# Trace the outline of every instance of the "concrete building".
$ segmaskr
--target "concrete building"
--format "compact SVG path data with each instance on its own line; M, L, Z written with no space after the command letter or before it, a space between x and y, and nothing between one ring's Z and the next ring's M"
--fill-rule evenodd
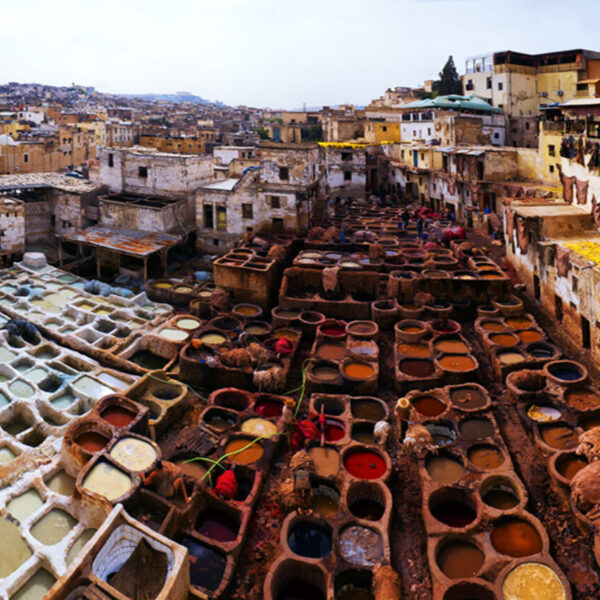
M148 148L136 147L131 149L105 148L100 153L100 164L99 181L101 185L106 185L111 192L156 196L167 198L185 197L193 195L199 187L213 179L213 160L211 156L203 155L187 155L159 152Z
M106 147L130 147L134 146L136 140L137 130L136 126L132 122L122 121L106 121Z
M545 53L533 55L511 51L500 52L467 58L463 82L464 94L473 93L488 100L494 106L502 109L507 117L508 121L507 144L516 146L537 147L537 119L543 107L577 98L583 92L587 93L587 83L600 79L600 53L582 49Z
M353 140L365 137L364 136L366 120L364 111L355 109L352 105L348 106L342 106L335 109L323 106L322 113L323 140L327 142L340 142Z
M335 200L358 198L364 198L366 188L367 174L366 164L367 156L365 144L361 144L346 142L334 143L325 142L318 144L321 148L321 157L325 190L325 195Z
M7 196L0 195L0 259L3 265L9 265L16 260L20 259L25 251L25 207L23 201Z

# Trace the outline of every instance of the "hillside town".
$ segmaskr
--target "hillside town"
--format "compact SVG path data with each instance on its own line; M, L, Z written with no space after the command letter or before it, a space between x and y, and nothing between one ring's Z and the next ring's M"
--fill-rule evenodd
M533 54L513 50L476 55L457 65L451 56L418 87L395 85L364 106L344 104L290 110L228 105L189 93L120 95L73 83L68 87L10 82L0 88L0 600L591 600L600 598L600 283L600 51L575 49Z

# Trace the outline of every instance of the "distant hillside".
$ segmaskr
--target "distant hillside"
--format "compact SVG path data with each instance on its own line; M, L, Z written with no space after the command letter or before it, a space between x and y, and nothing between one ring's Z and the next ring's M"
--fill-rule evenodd
M210 104L215 104L219 106L227 106L219 101L213 102L188 92L177 92L172 94L157 94L153 93L139 94L119 94L125 97L136 98L141 100L152 101L164 100L165 101L177 103Z

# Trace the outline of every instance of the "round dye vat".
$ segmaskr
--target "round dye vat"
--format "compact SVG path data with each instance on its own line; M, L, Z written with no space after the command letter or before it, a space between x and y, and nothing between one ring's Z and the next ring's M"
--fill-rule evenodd
M187 318L182 318L176 321L175 324L178 328L186 330L193 330L198 328L201 324L197 319Z
M477 574L485 561L485 557L482 551L471 542L460 540L456 540L444 545L438 553L436 561L441 571L450 579L459 579L471 577Z
M560 450L565 450L577 446L578 442L578 434L569 426L560 424L540 425L540 435L545 444L553 448Z
M532 329L520 331L517 334L520 339L523 343L530 343L537 342L541 340L543 336L539 331Z
M469 410L476 410L485 406L487 400L483 391L478 388L472 387L462 387L458 388L454 388L450 393L451 402L458 408Z
M271 436L277 433L277 428L275 424L265 419L259 418L252 418L242 422L241 431L244 433L250 434L256 437L265 436Z
M312 369L312 374L315 378L324 382L329 382L337 380L340 376L339 372L336 368L328 366L318 365Z
M225 556L188 536L184 536L176 541L188 549L190 557L190 581L191 585L201 587L213 591L218 588L223 578L227 564L227 560Z
M21 380L16 380L9 385L9 390L13 395L24 398L31 397L34 393L34 388L27 383Z
M466 343L459 339L443 339L435 342L435 350L439 352L453 354L468 354L470 350Z
M343 367L343 371L344 375L350 378L360 380L364 380L368 379L375 374L375 369L370 365L365 363L359 362L347 362Z
M339 453L335 449L327 447L311 447L308 452L313 462L316 474L321 477L329 477L337 475L340 467L341 461Z
M379 421L385 417L385 411L382 405L378 402L374 400L365 400L353 400L351 404L351 411L354 418L375 421Z
M371 423L358 423L353 426L352 431L352 439L363 444L368 445L372 445L376 444L376 440L374 434L374 425Z
M320 513L321 515L329 517L336 515L338 513L340 496L336 489L326 485L318 485L313 488L311 503L312 509Z
M584 376L584 372L576 364L569 361L560 361L560 362L553 364L547 366L548 372L557 379L564 381L576 381Z
M220 345L226 342L227 338L223 334L215 332L209 332L200 336L200 341L206 344L213 345Z
M458 372L464 372L473 370L477 365L474 359L469 356L458 354L460 355L444 355L438 359L438 362L444 370Z
M309 583L301 581L292 581L292 582L285 584L277 594L276 600L325 600L325 595L319 588Z
M330 554L332 547L332 537L331 532L328 528L312 522L301 521L291 527L288 537L288 544L291 550L297 555L309 558L321 558Z
M451 427L435 423L431 423L424 426L430 432L433 444L439 447L448 445L454 442L456 438L456 432Z
M491 541L494 548L501 553L516 558L528 556L541 552L543 547L541 536L533 525L526 521L516 518L504 518L493 524L490 534Z
M501 322L497 321L485 321L481 323L481 327L488 332L497 333L503 332L505 330L505 326Z
M512 347L518 345L520 341L518 337L512 334L508 333L498 333L496 334L492 334L489 339L493 344L505 347Z
M118 463L131 471L139 472L147 469L153 464L157 457L157 453L154 447L149 443L140 439L131 437L126 437L119 440L110 451L110 456Z
M343 423L337 420L333 419L326 418L324 426L324 435L325 441L330 442L334 442L338 441L344 437L345 433L345 429ZM318 419L315 419L314 422L318 429L321 430L321 426L318 421Z
M109 441L107 437L95 431L88 431L78 436L75 441L80 447L88 452L93 453L97 452L103 449Z
M538 343L528 347L527 350L532 357L541 359L554 357L555 351L552 347L542 343Z
M292 341L296 341L300 338L300 334L296 331L292 329L283 328L273 331L273 337L278 339L284 337Z
M326 343L318 346L316 351L316 355L320 358L324 360L329 360L338 361L344 358L346 353L346 347L342 344Z
M245 330L248 334L256 336L261 336L265 335L269 333L269 328L267 324L263 324L259 322L255 322L247 325Z
M436 320L431 323L432 330L437 333L458 333L460 330L460 325L454 321L448 320Z
M556 461L556 468L559 474L570 482L574 476L588 464L587 460L574 454L568 454L568 455L559 457Z
M422 359L402 359L399 364L399 370L406 375L417 378L423 378L432 376L435 372L435 367L433 361Z
M447 526L455 528L462 528L467 526L475 520L476 516L476 511L470 506L464 502L454 499L449 499L440 502L431 508L431 512L434 518Z
M430 349L426 344L414 343L402 343L397 346L398 353L411 358L426 358L430 357L432 353Z
M254 407L254 411L258 414L264 418L274 418L282 416L283 407L283 403L278 400L264 399L260 399L255 402Z
M545 406L531 405L527 411L527 416L533 420L537 422L549 422L556 421L560 419L562 415L559 410L553 407Z
M336 593L335 600L373 600L374 597L371 591L371 586L365 582L363 585L352 583L341 586Z
M501 466L504 462L504 458L500 450L494 446L488 445L477 445L470 448L467 453L468 458L472 464L481 469L486 470L492 470Z
M532 326L533 322L529 319L524 317L510 317L506 319L506 323L508 327L518 330L528 329Z
M184 341L189 337L189 333L177 329L171 328L166 328L158 332L159 336L170 341L176 342L180 342Z
M299 316L301 311L292 309L283 309L277 308L275 311L275 315L283 319L297 319Z
M494 435L494 428L492 422L487 419L479 418L473 418L471 419L466 419L460 422L459 427L459 432L462 438L469 441L478 439L482 439L490 437Z
M229 456L229 460L238 464L250 464L259 460L264 455L264 449L258 442L251 445L252 439L250 438L237 438L228 442L225 448L225 454L236 453Z
M352 354L358 355L371 356L375 356L378 352L378 348L376 344L371 341L361 343L354 341L349 349Z
M224 431L235 424L235 418L229 413L217 409L209 410L205 413L203 418L204 422L218 431Z
M196 523L196 531L200 534L208 538L221 542L229 542L234 541L237 537L239 529L239 521L233 517L217 510L210 509L200 514Z
M421 333L425 331L424 328L414 325L405 325L400 328L400 331L404 333L417 334Z
M362 450L359 449L348 451L344 457L344 466L350 474L357 478L367 480L376 479L382 477L386 471L386 464L383 458L378 454L369 450Z
M343 325L339 324L331 323L327 323L320 326L319 330L323 335L331 337L342 337L346 335L346 329Z
M460 480L464 474L465 470L463 466L457 459L446 456L431 456L426 462L426 468L429 475L436 482L444 484L452 484Z
M518 352L514 352L508 351L506 352L497 353L497 357L500 363L504 365L511 365L520 363L524 361L525 357Z
M359 336L372 335L376 334L378 330L377 324L373 322L369 321L356 321L350 323L347 327L347 333L353 335Z
M519 499L515 491L511 486L500 483L493 486L486 492L482 495L482 499L485 504L499 510L509 510L515 507L519 504Z
M502 600L565 600L567 596L564 587L557 574L549 567L541 563L527 562L519 565L509 572L502 584Z
M377 521L381 519L385 510L385 506L379 501L373 498L367 496L365 497L360 497L350 502L348 507L350 511L355 517L371 521Z
M433 396L419 396L411 402L417 412L424 416L431 417L435 417L443 413L447 408L445 403L441 400Z
M247 304L240 304L233 307L233 311L245 316L254 316L258 315L261 311L259 307Z
M367 527L353 525L345 528L341 533L339 539L339 550L342 557L348 562L352 564L364 566L373 566L380 562L384 555L384 549L382 537L379 533Z
M184 474L198 481L198 482L202 481L207 471L207 469L202 465L202 461L198 461L186 462L190 459L181 459L173 461L181 470Z
M108 407L101 412L101 418L114 427L126 427L133 422L136 416L133 412L119 406L114 405Z
M173 291L179 293L191 293L193 290L193 288L189 286L178 286L174 288Z
M593 410L600 408L600 397L592 391L586 390L574 390L568 392L566 395L566 400L568 404L576 410L583 411Z

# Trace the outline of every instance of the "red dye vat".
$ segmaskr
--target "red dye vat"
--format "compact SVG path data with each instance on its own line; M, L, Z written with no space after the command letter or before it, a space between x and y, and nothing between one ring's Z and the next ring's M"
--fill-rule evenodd
M366 450L358 450L347 453L344 459L344 465L347 471L352 475L360 479L377 479L384 475L386 468L385 462L381 456L374 452Z
M101 412L102 419L103 419L114 427L126 427L134 420L135 414L124 408L117 406L111 406Z
M264 418L269 418L278 417L282 415L283 404L279 401L273 400L265 400L259 400L255 403L254 408L255 412Z
M239 527L239 523L233 518L221 512L213 510L209 510L201 515L197 522L196 528L199 533L211 539L221 542L227 542L234 541L237 537Z
M330 442L335 442L343 438L345 434L345 429L341 422L333 419L326 419L324 426L325 441ZM314 421L318 428L321 433L321 426L318 419Z
M346 334L345 328L338 325L332 324L328 324L330 325L325 325L320 328L320 330L324 335L340 337Z
M104 436L97 432L90 431L80 435L76 440L76 442L80 447L89 452L92 453L102 450L106 446L108 439Z

